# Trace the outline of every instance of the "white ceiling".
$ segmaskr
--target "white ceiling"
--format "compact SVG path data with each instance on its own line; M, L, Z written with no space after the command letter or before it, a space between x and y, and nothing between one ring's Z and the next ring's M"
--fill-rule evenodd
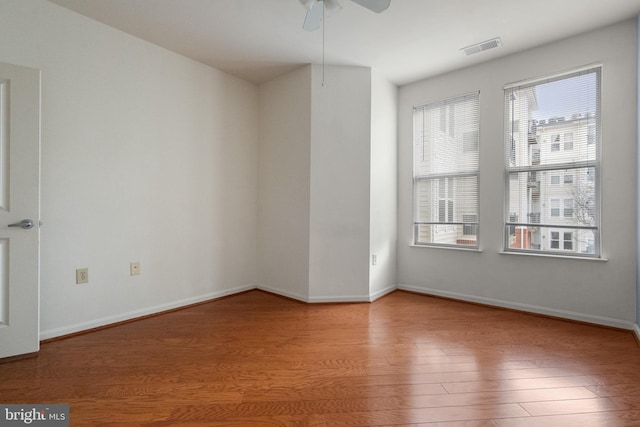
M546 43L637 16L640 12L640 0L392 0L389 9L381 14L376 14L348 0L340 0L343 9L325 20L325 60L326 64L366 66L376 69L396 84L400 85ZM48 0L128 33L254 83L262 83L303 64L323 62L323 29L312 32L301 30L306 11L298 0ZM461 52L461 48L498 36L502 37L503 47L468 57Z

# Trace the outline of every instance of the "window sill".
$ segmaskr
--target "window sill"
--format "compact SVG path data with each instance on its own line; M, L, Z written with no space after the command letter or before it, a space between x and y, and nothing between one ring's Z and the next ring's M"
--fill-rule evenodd
M558 259L567 259L585 261L606 262L609 260L606 258L584 257L567 255L558 254L538 253L527 252L505 251L500 251L499 254L504 255L526 256L531 257L549 258Z
M482 250L478 248L460 247L453 246L427 245L422 245L410 244L409 247L415 248L438 249L442 249L458 251L470 252L474 252L478 253L482 252Z

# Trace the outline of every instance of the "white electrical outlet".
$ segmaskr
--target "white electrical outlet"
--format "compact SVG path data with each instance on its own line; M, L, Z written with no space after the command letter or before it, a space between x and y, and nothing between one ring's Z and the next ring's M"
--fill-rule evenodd
M136 275L140 275L140 262L131 262L130 265L130 275L132 276Z
M372 254L372 258L371 256L372 261L372 265L376 265L377 263L377 256L376 254Z
M83 268L79 269L76 269L76 284L83 284L88 283L89 279L88 274L88 268Z

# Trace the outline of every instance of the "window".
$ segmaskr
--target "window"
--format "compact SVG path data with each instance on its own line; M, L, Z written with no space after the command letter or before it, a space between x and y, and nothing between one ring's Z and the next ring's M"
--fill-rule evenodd
M441 223L445 223L449 224L453 222L453 217L454 201L452 200L454 193L453 186L454 182L453 179L445 178L439 180L439 186L438 195L439 201L438 206L438 221Z
M564 232L563 235L564 236L563 247L564 250L569 250L569 251L573 250L573 233L569 232Z
M574 209L573 210L574 204L574 200L572 199L564 199L564 205L563 214L565 218L572 218Z
M465 223L463 226L463 235L474 236L478 235L477 234L477 225L475 225L477 222L477 216L475 215L463 215L463 222Z
M414 108L414 244L419 245L464 247L477 248L479 227L478 217L479 135L479 94L476 93Z
M561 248L565 251L573 251L573 233L569 232L551 231L550 234L550 245L551 249L560 250ZM560 239L562 235L562 242Z
M567 254L594 257L600 257L600 229L599 204L601 199L599 182L600 170L600 67L595 67L505 88L505 178L505 224L505 251ZM528 123L528 134L513 128L513 122ZM531 183L532 173L537 173L539 183ZM521 220L517 223L511 220L513 215Z
M569 132L564 134L564 150L573 150L573 133Z
M551 209L550 210L550 216L553 217L559 217L560 215L560 199L551 199L550 202Z

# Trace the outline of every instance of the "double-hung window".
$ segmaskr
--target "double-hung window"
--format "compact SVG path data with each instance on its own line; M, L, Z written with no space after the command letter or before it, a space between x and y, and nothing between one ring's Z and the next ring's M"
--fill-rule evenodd
M414 200L414 244L419 245L477 248L479 231L478 196L479 162L479 92L414 108L414 176L413 180Z
M593 67L542 80L510 86L505 89L505 212L505 250L596 257L600 257L600 188L599 184L600 166L600 90L601 68Z

